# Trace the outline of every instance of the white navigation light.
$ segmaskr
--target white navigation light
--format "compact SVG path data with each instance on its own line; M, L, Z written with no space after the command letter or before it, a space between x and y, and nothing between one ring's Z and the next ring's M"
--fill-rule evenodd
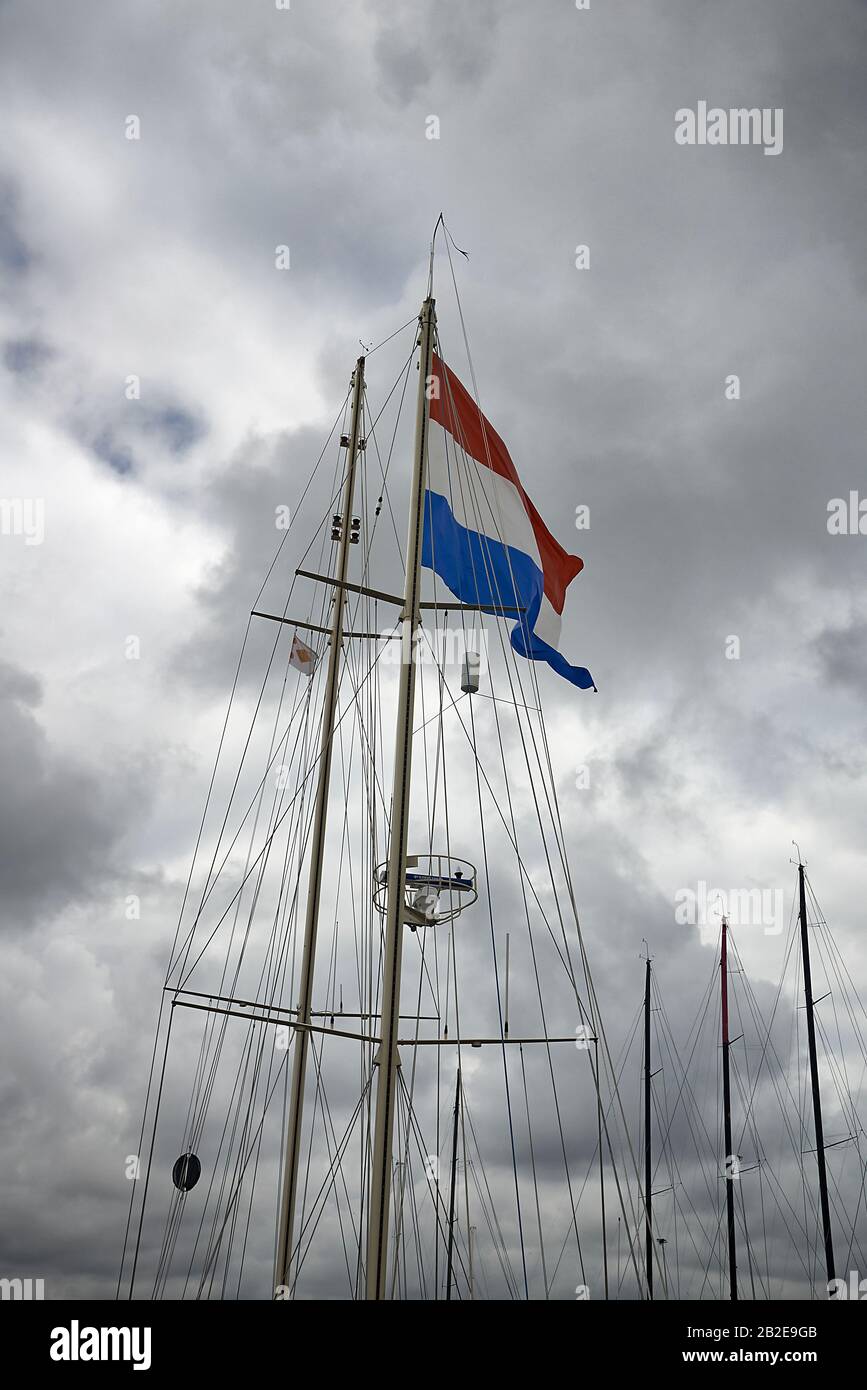
M463 660L461 678L461 689L463 693L474 694L479 691L480 654L475 651L467 651Z

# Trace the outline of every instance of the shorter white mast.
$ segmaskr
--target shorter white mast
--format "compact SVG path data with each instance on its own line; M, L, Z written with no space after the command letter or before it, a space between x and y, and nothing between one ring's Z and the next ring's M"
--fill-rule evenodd
M365 360L363 356L358 359L353 378L353 395L346 475L342 503L343 509L331 630L312 841L297 1020L294 1049L274 1284L275 1292L287 1290L291 1281L294 1221L301 1148L301 1137L307 1058L310 1042L313 978L320 906L334 729L343 638L343 622L355 478L359 443Z

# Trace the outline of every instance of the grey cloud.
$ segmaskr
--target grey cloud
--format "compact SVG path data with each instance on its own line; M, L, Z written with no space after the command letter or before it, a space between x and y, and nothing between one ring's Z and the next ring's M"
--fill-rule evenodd
M18 227L19 199L14 185L11 180L0 177L0 262L9 273L19 275L26 271L31 264L31 254L20 234Z
M830 682L852 692L863 700L867 691L867 624L863 621L854 621L842 628L829 628L817 637L814 647L824 678Z
M52 358L52 348L37 338L24 338L5 342L3 346L3 360L7 370L16 375L30 376L38 373L41 367Z
M86 902L97 886L112 875L112 854L137 798L129 796L136 777L126 786L127 769L122 770L124 784L97 777L91 769L54 749L40 724L41 683L35 675L3 661L0 665L0 754L5 792L0 813L0 869L4 885L4 923L7 933L35 927L63 905Z
M195 416L178 406L167 406L155 411L150 419L146 421L144 428L155 432L162 437L173 453L182 454L205 435L205 427Z
M133 455L126 446L118 442L110 430L103 430L96 438L93 443L94 453L115 472L123 477L133 471L134 465Z
M485 0L472 6L449 8L426 0L423 4L382 13L378 6L369 9L376 16L378 31L373 47L382 93L403 108L425 93L435 94L434 77L441 90L481 81L490 68L497 39L501 7L492 0Z

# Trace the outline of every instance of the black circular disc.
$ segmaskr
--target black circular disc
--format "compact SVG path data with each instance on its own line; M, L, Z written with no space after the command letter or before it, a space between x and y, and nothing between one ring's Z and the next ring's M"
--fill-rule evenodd
M173 1165L172 1177L175 1187L184 1192L190 1191L197 1183L201 1174L201 1164L196 1154L182 1154Z

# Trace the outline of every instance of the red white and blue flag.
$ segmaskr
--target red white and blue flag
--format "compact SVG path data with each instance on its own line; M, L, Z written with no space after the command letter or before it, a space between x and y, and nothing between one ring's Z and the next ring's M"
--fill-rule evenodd
M502 615L519 619L509 638L514 649L526 658L545 661L559 674L582 689L596 688L588 669L570 665L558 650L562 614L567 587L583 567L583 560L567 553L551 534L524 489L505 444L452 371L434 353L431 368L428 469L422 563L435 571L461 601L510 611Z

